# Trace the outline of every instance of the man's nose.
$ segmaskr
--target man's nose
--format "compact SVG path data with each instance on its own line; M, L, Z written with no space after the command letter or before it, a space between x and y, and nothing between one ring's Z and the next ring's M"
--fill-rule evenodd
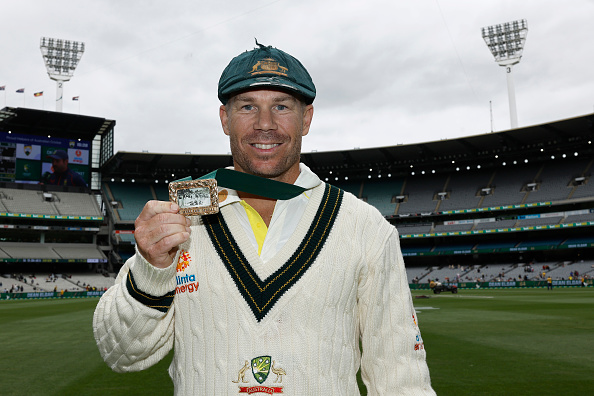
M256 123L255 128L261 130L269 130L276 129L276 124L272 110L264 108L259 111L257 115Z

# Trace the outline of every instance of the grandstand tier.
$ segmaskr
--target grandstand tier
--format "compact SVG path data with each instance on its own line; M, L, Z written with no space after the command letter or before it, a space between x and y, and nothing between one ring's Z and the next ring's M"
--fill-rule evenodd
M456 276L458 266L478 271L463 276L473 277L487 264L494 276L502 274L519 277L518 269L530 263L553 263L556 271L561 262L568 266L594 259L594 239L589 237L594 229L594 181L591 177L594 166L593 129L594 113L583 116L517 129L433 142L365 149L302 153L302 161L325 181L339 187L372 205L399 230L406 265L417 278L447 267L446 277ZM109 125L110 133L93 132L97 135L97 150L91 156L98 159L92 170L99 181L88 190L53 189L48 186L27 187L0 181L0 215L4 228L0 228L0 265L38 265L37 260L48 260L52 265L66 265L61 261L99 260L93 271L114 273L134 251L134 221L147 201L153 199L168 200L167 184L172 179L188 176L197 177L216 169L232 165L231 155L211 155L113 152L113 123L104 121L93 125ZM0 120L0 133L19 126L13 114L19 109L6 108ZM54 115L28 109L20 120L37 114L43 119ZM61 115L60 120L80 121L77 116ZM48 122L42 122L39 135L47 134ZM75 136L71 128L64 136Z

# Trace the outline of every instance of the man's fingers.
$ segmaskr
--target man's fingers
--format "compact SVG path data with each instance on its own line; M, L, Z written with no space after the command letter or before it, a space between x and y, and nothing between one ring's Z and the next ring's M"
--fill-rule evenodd
M180 224L164 223L166 224L161 224L153 228L149 228L146 230L140 230L140 233L136 232L134 234L138 234L138 238L141 239L142 245L152 245L158 243L162 240L168 237L185 232L190 233L190 228L184 224Z
M170 212L160 212L151 217L143 219L142 214L137 219L135 223L135 235L140 239L144 239L149 238L151 243L161 238L155 239L155 234L166 234L164 236L179 231L172 230L171 226L188 227L191 225L191 221L185 217L179 214ZM143 210L144 215L146 215L152 211L148 204L145 206L146 212Z
M176 204L171 202L151 200L146 203L142 211L135 222L140 222L147 221L159 214L164 213L177 213L179 210L179 206Z
M138 250L147 261L156 266L161 267L171 264L171 257L170 252L180 244L188 240L190 232L191 221L179 213L179 206L174 203L154 200L148 202L136 220L135 225L135 237Z
M184 231L184 232L172 234L161 239L157 242L148 246L144 251L139 248L139 250L146 260L152 264L159 267L165 267L171 264L171 260L175 254L177 246L187 241L190 235L189 232Z

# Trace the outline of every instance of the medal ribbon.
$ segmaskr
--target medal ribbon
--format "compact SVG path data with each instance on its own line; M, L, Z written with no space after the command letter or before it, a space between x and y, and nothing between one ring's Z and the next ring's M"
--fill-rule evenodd
M277 200L287 200L295 197L307 190L306 188L253 175L225 168L220 168L197 179L216 179L219 186L227 187L235 190ZM190 176L176 181L185 181L192 180Z

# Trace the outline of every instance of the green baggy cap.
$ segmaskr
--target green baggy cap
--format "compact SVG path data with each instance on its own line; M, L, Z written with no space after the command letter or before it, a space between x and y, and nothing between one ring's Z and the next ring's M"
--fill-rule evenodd
M283 51L269 46L265 46L255 42L260 47L243 53L232 59L221 75L218 86L218 98L225 105L231 96L241 91L259 88L274 88L290 92L301 96L307 104L311 104L316 97L316 89L310 75L300 61Z

